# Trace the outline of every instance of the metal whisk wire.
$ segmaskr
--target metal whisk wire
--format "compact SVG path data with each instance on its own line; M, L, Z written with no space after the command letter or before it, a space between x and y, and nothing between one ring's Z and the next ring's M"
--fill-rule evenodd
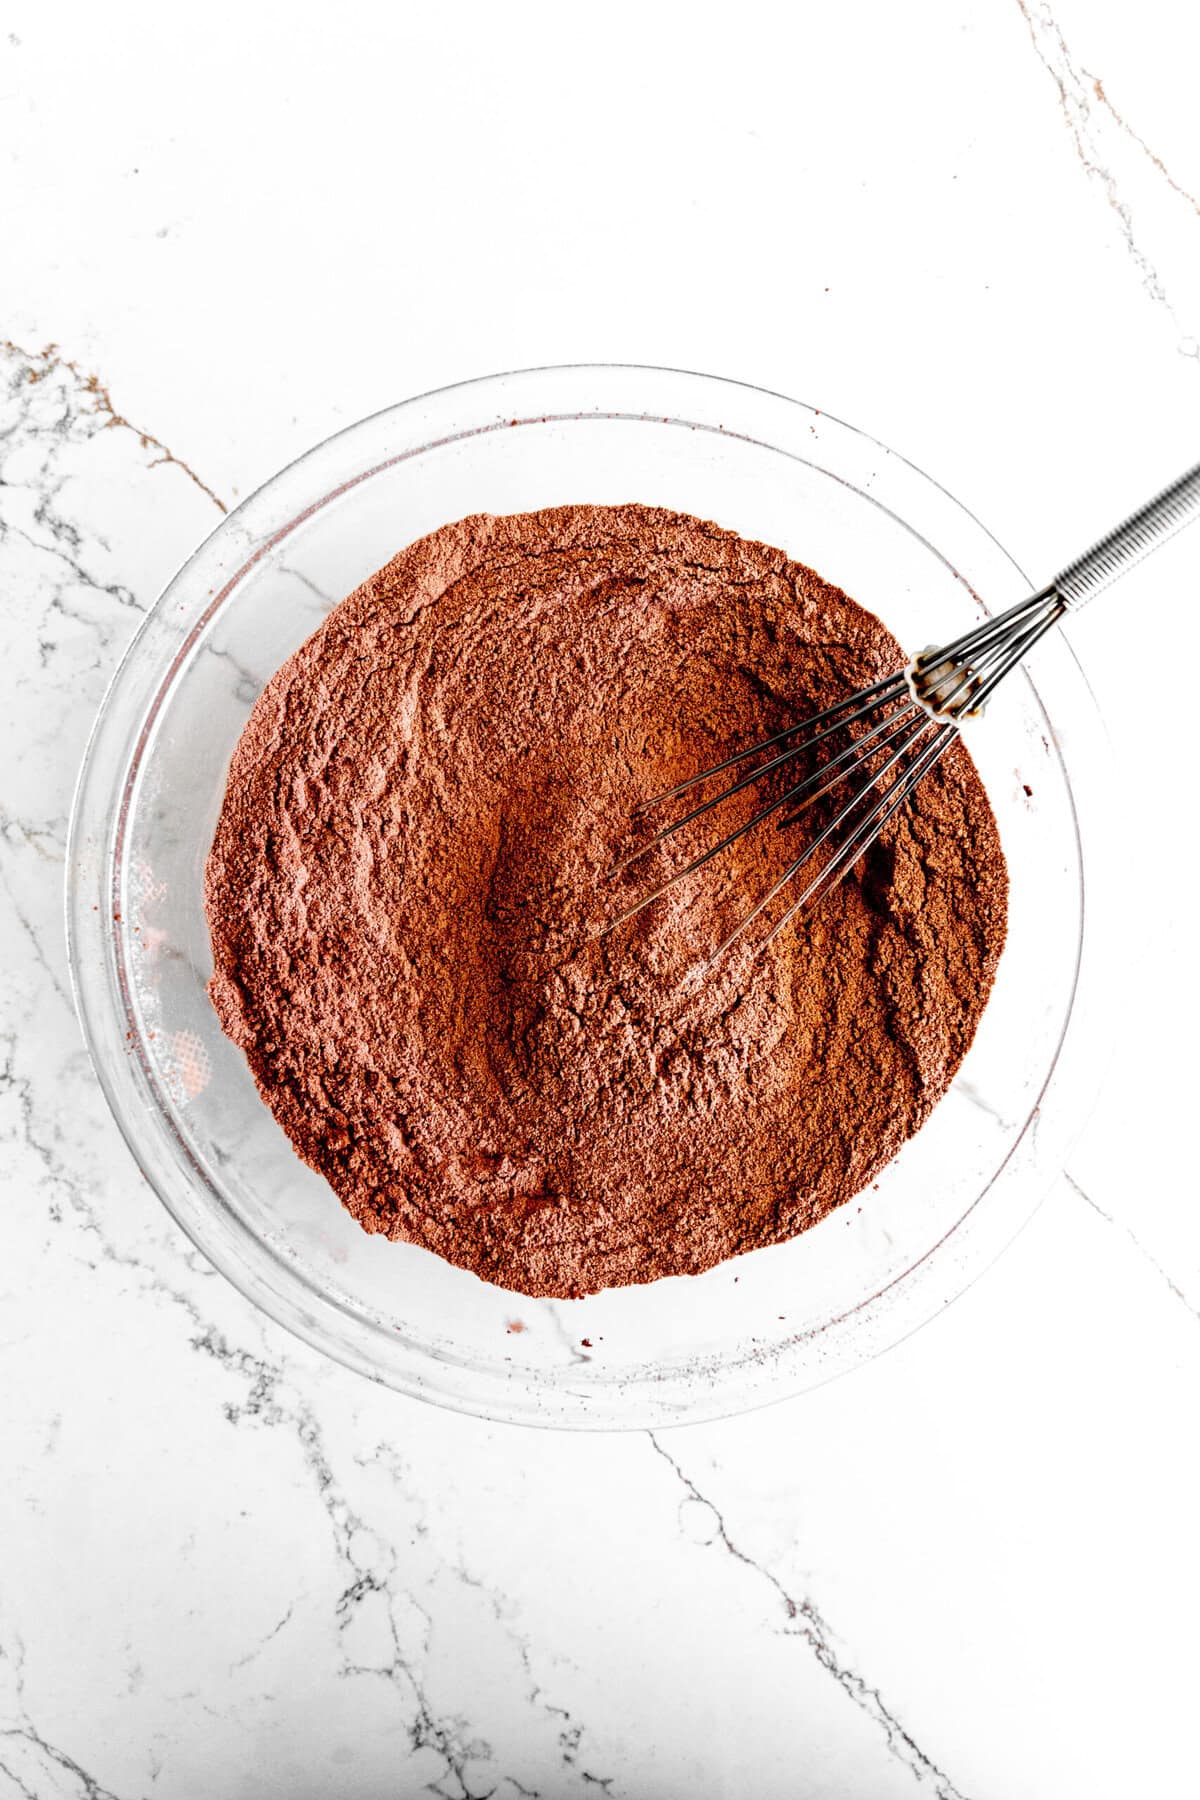
M633 815L638 819L765 754L769 756L666 825L613 866L610 877L620 873L691 824L762 781L775 777L847 729L853 733L849 744L818 764L623 912L605 929L614 930L774 816L778 831L791 826L814 804L843 786L851 790L831 818L709 957L713 964L828 847L828 855L806 880L758 946L765 949L804 905L822 898L860 859L959 734L962 721L978 716L998 686L1048 631L1200 513L1199 463L1065 568L1049 585L942 646L925 650L904 669L884 677L818 713L748 747L641 803Z

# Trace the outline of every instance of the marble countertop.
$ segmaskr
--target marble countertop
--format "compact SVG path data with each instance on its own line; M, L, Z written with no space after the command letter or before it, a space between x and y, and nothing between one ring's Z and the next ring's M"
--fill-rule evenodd
M1098 1108L1053 1192L1001 1262L931 1326L877 1362L807 1397L723 1424L616 1436L541 1433L450 1415L369 1387L258 1316L182 1239L124 1150L91 1075L70 1002L61 925L62 854L73 780L94 709L143 608L223 510L308 444L396 397L498 367L597 358L701 367L793 393L864 427L942 480L1036 573L1050 570L1200 454L1200 148L1192 90L1200 23L1175 1L1013 0L780 9L750 0L722 18L619 1L599 14L516 7L40 6L12 0L0 30L3 292L0 406L2 1069L0 1073L0 1800L316 1800L610 1795L613 1800L1012 1800L1197 1793L1200 1223L1193 1153L1196 985L1191 703L1149 710L1135 672L1196 664L1198 541L1180 537L1072 631L1115 740L1111 823L1125 845L1125 953L1112 971L1113 1058Z

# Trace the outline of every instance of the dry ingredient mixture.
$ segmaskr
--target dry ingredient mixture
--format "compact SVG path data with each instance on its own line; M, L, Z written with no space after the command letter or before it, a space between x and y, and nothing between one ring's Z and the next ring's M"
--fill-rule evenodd
M563 1297L705 1269L734 1254L791 1237L861 1190L924 1121L970 1046L1005 936L1007 875L993 817L968 753L957 743L854 873L756 959L753 933L699 980L699 965L798 852L797 831L757 830L610 936L597 930L712 839L711 819L605 882L614 863L662 820L630 820L637 802L899 666L901 650L877 619L783 553L690 517L644 506L579 506L453 523L406 549L341 604L266 686L235 753L205 882L215 966L210 992L225 1031L243 1048L262 1094L302 1157L322 1172L364 1229L415 1242L507 1289ZM717 812L726 830L750 814L751 792Z

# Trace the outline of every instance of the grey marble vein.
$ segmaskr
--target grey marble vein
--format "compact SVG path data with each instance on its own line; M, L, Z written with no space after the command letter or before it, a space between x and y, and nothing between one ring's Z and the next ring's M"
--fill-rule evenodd
M1143 137L1128 122L1113 104L1099 76L1085 69L1081 72L1091 84L1093 93L1097 101L1108 113L1121 133L1133 142L1158 172L1171 190L1179 197L1200 217L1200 199L1175 179L1163 160Z
M1174 1298L1180 1302L1193 1317L1200 1321L1200 1308L1195 1305L1170 1274L1144 1245L1130 1226L1099 1205L1068 1172L1063 1171L1063 1179L1076 1195L1104 1221L1122 1233L1160 1278Z
M316 1413L277 1364L227 1343L211 1326L193 1338L194 1347L240 1377L247 1385L245 1399L225 1403L225 1415L231 1424L286 1429L296 1440L327 1522L343 1584L334 1608L337 1635L342 1648L340 1678L375 1677L399 1689L411 1710L406 1729L412 1751L430 1750L444 1762L442 1772L425 1786L442 1800L483 1800L467 1779L467 1763L491 1760L491 1747L470 1735L469 1721L461 1714L440 1712L431 1701L421 1671L433 1622L427 1608L397 1587L398 1561L394 1548L377 1539L338 1482ZM363 1661L363 1652L355 1650L353 1632L361 1612L373 1600L379 1601L385 1637L382 1656ZM402 1599L422 1616L417 1645L408 1645L398 1614ZM377 1556L367 1561L358 1545L364 1540L376 1547ZM286 1616L269 1636L284 1629Z
M226 504L190 466L157 437L134 424L116 409L108 389L95 374L84 371L77 362L63 356L58 345L51 343L39 352L30 352L8 340L2 340L0 349L9 353L16 367L15 379L33 386L55 376L66 377L70 398L63 408L64 423L70 423L72 416L91 417L101 428L129 431L136 437L142 449L157 452L150 460L149 467L175 466L224 514L229 510ZM16 427L6 427L0 437L19 430L19 421Z
M580 1760L586 1729L582 1723L574 1719L570 1710L550 1701L534 1671L532 1651L528 1642L511 1624L511 1603L491 1584L469 1571L460 1560L451 1565L458 1580L481 1594L514 1647L527 1683L526 1703L540 1709L556 1723L557 1741L563 1769L577 1775L584 1785L614 1796L618 1793L613 1776L601 1776L581 1765ZM522 1794L533 1790L521 1789Z
M955 1091L962 1094L972 1105L989 1117L1005 1131L1012 1131L1013 1121L1004 1116L987 1098L975 1084L959 1076L955 1084Z
M9 1746L9 1758L18 1745L28 1753L35 1753L31 1759L37 1765L29 1770L33 1778L39 1780L42 1774L51 1773L56 1779L57 1792L62 1793L60 1777L65 1774L82 1800L121 1800L113 1791L102 1785L65 1751L46 1741L31 1724L14 1727L0 1727L0 1743ZM47 1790L43 1786L30 1787L11 1761L0 1753L0 1772L13 1781L18 1791L29 1800L45 1800Z
M27 1800L46 1800L48 1790L43 1784L43 1776L53 1781L56 1795L64 1797L68 1791L73 1800L120 1800L119 1796L96 1780L68 1751L46 1739L35 1727L25 1707L24 1646L19 1634L11 1633L9 1640L11 1648L0 1646L0 1660L10 1665L15 1693L17 1722L10 1725L0 1724L0 1771ZM65 1792L63 1787L64 1776L70 1786Z
M762 1579L774 1592L784 1611L783 1635L798 1638L805 1642L820 1664L844 1692L848 1699L883 1731L889 1753L907 1768L919 1784L931 1783L938 1800L968 1800L942 1769L924 1752L886 1704L878 1690L842 1663L833 1647L830 1628L810 1599L793 1596L770 1568L756 1561L732 1539L721 1511L697 1486L652 1430L647 1435L657 1455L666 1463L690 1498L710 1509L716 1524L716 1539L729 1556Z
M1086 175L1098 183L1116 220L1125 248L1148 294L1162 308L1175 329L1179 354L1193 361L1200 360L1200 319L1185 320L1145 244L1130 202L1123 190L1121 180L1106 155L1092 108L1111 118L1121 133L1135 143L1176 195L1194 210L1199 210L1193 196L1171 177L1163 161L1113 107L1099 78L1083 69L1074 56L1049 6L1032 4L1030 0L1017 0L1037 56L1056 86L1061 110L1077 157Z
M58 996L67 1006L71 1004L66 982L61 973L48 960L40 933L31 917L22 909L12 889L7 871L0 861L0 884L13 916L27 942L35 961Z
M288 1604L282 1616L272 1628L259 1639L252 1649L232 1664L231 1673L246 1667L260 1656L269 1644L275 1640L295 1616L297 1600L293 1599Z

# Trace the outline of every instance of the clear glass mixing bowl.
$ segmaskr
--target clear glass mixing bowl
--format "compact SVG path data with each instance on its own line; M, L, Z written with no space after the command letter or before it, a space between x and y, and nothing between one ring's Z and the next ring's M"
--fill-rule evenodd
M890 1346L949 1302L1020 1228L1053 1178L1094 1083L1098 1023L1090 976L1104 949L1094 865L1105 841L1088 817L1107 751L1092 698L1064 639L1057 632L997 698L970 740L1002 832L1011 872L1010 936L977 1040L945 1099L872 1190L793 1242L747 1255L705 1274L566 1302L537 1301L492 1287L425 1251L363 1234L321 1179L301 1163L258 1095L241 1054L222 1036L205 994L210 961L201 880L231 754L260 687L339 599L410 540L466 513L633 500L684 510L787 550L879 614L911 652L1019 599L1031 585L991 536L940 487L879 443L813 408L740 384L652 367L584 366L503 374L405 401L336 435L275 477L222 523L165 590L131 645L102 706L80 775L67 860L70 957L81 1020L100 1081L134 1156L183 1230L243 1292L298 1335L369 1376L411 1395L495 1418L560 1426L631 1427L716 1417L802 1390Z

